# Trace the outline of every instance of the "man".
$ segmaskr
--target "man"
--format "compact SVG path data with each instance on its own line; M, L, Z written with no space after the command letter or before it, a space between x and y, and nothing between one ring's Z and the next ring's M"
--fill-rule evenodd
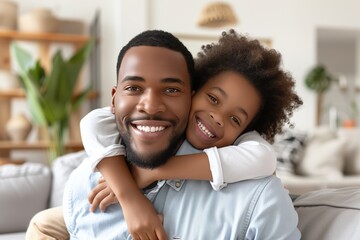
M119 54L118 63L118 84L113 90L112 110L115 116L120 134L126 146L127 159L130 163L145 167L155 167L163 162L176 152L180 154L196 152L184 139L183 135L187 122L191 97L191 81L193 70L191 56L179 41L170 34L160 31L147 31L137 36L128 43ZM284 190L279 179L273 176L263 179L251 180L228 185L226 189L215 192L207 181L160 181L148 187L144 192L164 218L164 229L170 239L300 239L300 234L297 228L297 217L290 199ZM74 172L68 182L64 197L64 215L66 224L72 238L77 239L130 239L122 210L119 205L111 205L105 213L90 213L87 197L91 189L98 183L100 174L91 172L90 164L86 161ZM149 127L159 127L162 131L151 133L143 130Z

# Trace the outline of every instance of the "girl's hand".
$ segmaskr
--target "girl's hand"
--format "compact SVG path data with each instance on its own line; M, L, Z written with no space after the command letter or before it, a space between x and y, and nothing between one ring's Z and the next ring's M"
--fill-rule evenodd
M135 192L129 192L127 197L122 200L121 205L128 228L128 230L134 240L150 239L151 240L166 240L168 239L165 231L162 225L162 216L157 214L152 204L139 190ZM101 211L105 212L107 206L118 202L116 196L103 178L101 178L98 184L91 192L88 199L91 205L90 211L94 212L98 206Z
M162 224L162 216L157 214L151 202L142 194L142 198L138 197L132 199L132 200L122 204L123 213L128 227L129 232L134 240L142 239L161 240L168 240L167 236Z
M111 189L106 182L104 178L100 178L98 185L90 192L88 199L91 205L90 210L92 212L94 212L99 206L99 209L103 212L105 212L106 208L110 205L115 203L119 203L115 195Z

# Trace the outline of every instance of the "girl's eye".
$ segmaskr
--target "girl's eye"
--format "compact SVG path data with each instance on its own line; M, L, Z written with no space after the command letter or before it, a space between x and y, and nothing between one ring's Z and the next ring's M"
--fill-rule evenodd
M211 102L214 102L212 103L218 104L218 102L217 98L209 94L208 95L208 96Z
M232 116L230 117L233 122L237 125L240 126L241 125L241 121L235 116Z

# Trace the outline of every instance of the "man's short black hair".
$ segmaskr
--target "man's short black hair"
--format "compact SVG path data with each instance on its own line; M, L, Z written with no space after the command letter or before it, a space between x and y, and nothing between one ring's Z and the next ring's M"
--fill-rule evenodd
M118 56L116 70L116 76L118 80L119 71L123 57L130 48L137 46L148 46L161 47L165 48L181 53L184 57L187 65L189 76L190 76L191 86L193 85L194 75L194 60L192 55L182 42L176 37L170 33L160 30L148 30L139 34L130 40L121 50Z

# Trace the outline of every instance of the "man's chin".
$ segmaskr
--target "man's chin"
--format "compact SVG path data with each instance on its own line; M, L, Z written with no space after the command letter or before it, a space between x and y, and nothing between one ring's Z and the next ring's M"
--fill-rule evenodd
M173 154L174 153L165 150L157 152L148 152L150 151L144 152L136 152L129 150L131 151L127 151L127 161L139 167L143 168L152 169L157 167L160 166L166 162L168 158L170 158Z
M153 146L140 146L140 145L135 148L131 145L129 147L128 141L124 141L126 146L127 158L128 162L132 163L139 167L145 168L152 169L164 164L167 160L175 154L182 141L182 137L181 136L174 138L170 141L169 141L167 146L162 145L158 145L156 142Z

